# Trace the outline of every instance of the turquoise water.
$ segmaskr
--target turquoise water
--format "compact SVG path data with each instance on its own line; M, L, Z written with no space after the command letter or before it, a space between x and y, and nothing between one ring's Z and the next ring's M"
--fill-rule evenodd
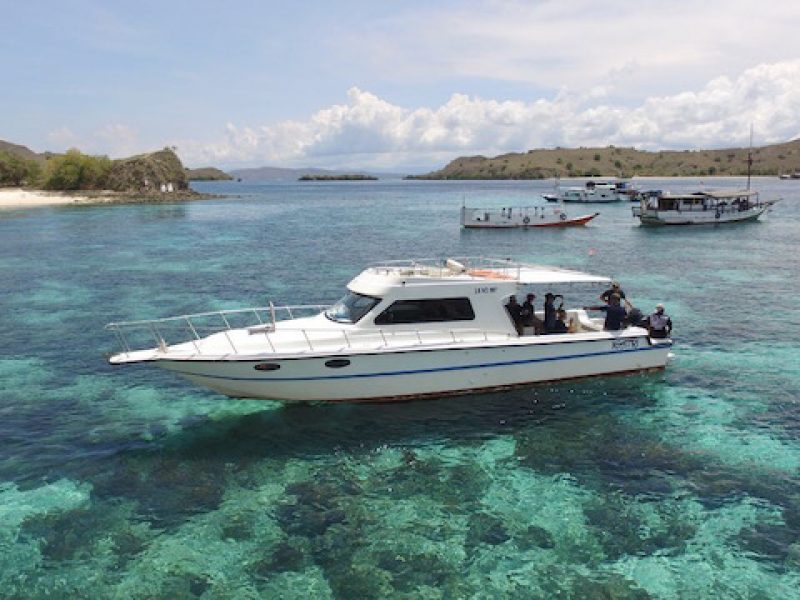
M759 222L715 228L644 229L631 218L629 205L569 207L570 215L597 209L603 213L589 227L563 230L460 231L459 206L519 205L551 186L544 182L208 183L197 188L238 197L182 204L38 209L0 212L0 597L415 598L800 598L800 305L800 189L797 182L763 179L754 183L765 195L785 198ZM661 300L675 321L675 359L663 374L599 379L513 391L392 405L302 406L226 399L153 368L106 366L103 354L117 349L102 325L107 322L258 305L334 302L352 276L375 259L485 254L556 264L617 276L633 302L648 311ZM697 180L653 181L644 186L693 191Z

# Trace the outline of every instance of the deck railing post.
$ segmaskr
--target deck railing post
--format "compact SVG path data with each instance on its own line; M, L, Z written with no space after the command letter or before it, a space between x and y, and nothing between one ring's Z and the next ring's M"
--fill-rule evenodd
M197 340L199 340L199 337L193 326L192 326L190 318L186 315L186 321L191 334L192 333L194 337L191 341L198 355L202 354L197 343Z
M315 351L309 337L305 329L301 330L311 351Z
M229 335L228 330L227 330L222 333L224 333L226 338L231 346L233 350L234 354L237 354L238 352Z

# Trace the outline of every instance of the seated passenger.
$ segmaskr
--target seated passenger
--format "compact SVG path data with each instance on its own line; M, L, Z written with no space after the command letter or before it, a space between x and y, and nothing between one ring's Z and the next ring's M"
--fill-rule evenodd
M545 294L544 313L544 321L543 325L545 333L552 333L555 326L556 316L555 298L562 298L562 306L563 304L563 298L560 294L555 295L550 292Z
M543 323L535 314L535 310L534 301L536 296L532 293L528 293L525 301L522 305L522 323L524 327L532 327L537 335L542 333L543 329Z
M517 301L515 295L511 295L509 298L509 302L506 304L506 308L513 322L518 335L522 335L522 308Z
M559 308L556 314L556 318L552 330L548 333L558 334L565 333L569 333L569 328L566 322L567 318L567 313L563 308Z
M658 339L666 339L671 335L672 327L672 323L670 317L665 314L663 304L656 304L656 310L648 318L648 329L651 338Z
M604 323L604 330L609 331L616 331L622 329L624 320L627 314L625 308L620 303L620 297L617 293L612 293L609 298L609 304L601 306L585 306L583 310L597 310L604 311L606 315Z

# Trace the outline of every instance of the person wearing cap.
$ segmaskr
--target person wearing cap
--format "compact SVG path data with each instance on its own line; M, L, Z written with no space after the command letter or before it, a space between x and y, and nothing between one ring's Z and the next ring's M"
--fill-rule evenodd
M606 304L610 304L610 299L613 294L617 294L627 307L631 309L631 304L626 298L625 292L621 289L619 281L613 281L611 288L607 289L600 295L600 299Z
M616 331L622 329L627 313L625 307L620 304L620 297L617 293L612 293L609 298L609 303L605 305L595 306L584 306L583 310L600 310L606 313L604 324L604 330L609 331Z
M671 335L672 327L672 323L670 317L665 314L663 304L660 303L656 305L655 310L648 318L648 329L651 338L658 339L663 339L667 338Z

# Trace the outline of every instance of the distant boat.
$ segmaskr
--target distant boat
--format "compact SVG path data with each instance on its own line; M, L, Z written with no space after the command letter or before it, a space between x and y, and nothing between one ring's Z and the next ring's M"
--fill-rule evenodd
M465 228L500 229L519 228L583 226L600 214L596 212L573 218L569 217L562 203L558 202L557 198L549 194L542 196L544 202L528 206L495 208L470 208L462 205L461 212L461 225Z
M779 174L779 178L783 180L796 179L800 179L800 171L796 171L792 173Z
M632 207L633 216L639 218L643 225L672 225L717 224L755 220L778 200L761 201L757 191L732 189L731 190L700 191L688 194L673 195L668 192L651 192L641 196L639 206Z
M607 203L620 201L627 197L626 186L627 185L615 182L603 182L587 181L583 187L575 186L559 190L558 197L562 202L589 203Z

